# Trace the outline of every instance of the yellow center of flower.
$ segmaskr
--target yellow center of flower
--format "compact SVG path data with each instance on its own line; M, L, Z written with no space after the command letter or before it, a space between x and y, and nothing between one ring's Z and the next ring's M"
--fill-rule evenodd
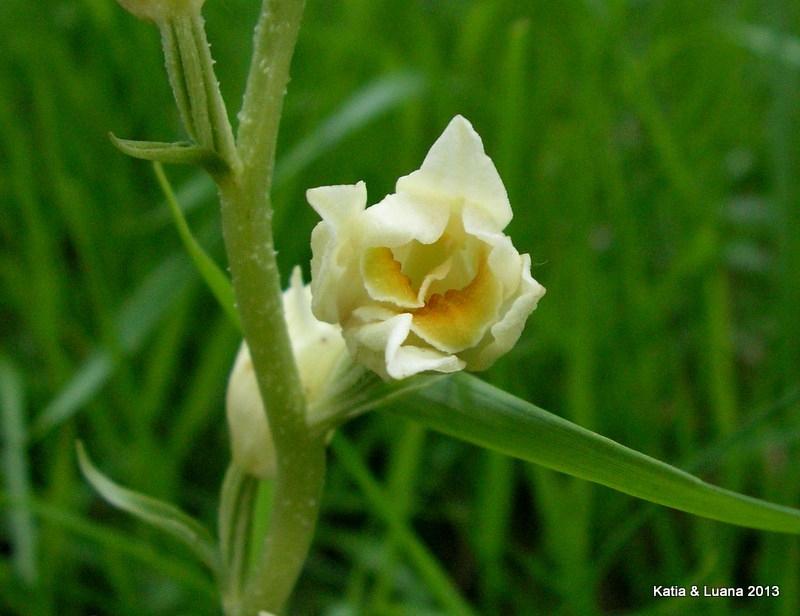
M366 287L371 298L378 301L392 303L401 308L415 308L421 305L418 299L418 293L414 291L410 278L402 272L402 266L394 257L390 247L378 247L367 250L364 255L362 263L362 269Z
M477 262L471 267L475 274L466 285L454 288L454 256L450 256L443 262L429 269L419 282L419 287L415 289L411 278L403 272L403 265L395 257L391 249L386 247L377 247L367 251L362 262L362 270L367 291L372 299L390 304L413 315L411 331L424 341L443 352L456 353L477 344L484 335L490 324L496 321L502 293L501 287L495 279L488 264L486 250L480 249L473 257ZM447 289L441 293L429 291L433 284Z

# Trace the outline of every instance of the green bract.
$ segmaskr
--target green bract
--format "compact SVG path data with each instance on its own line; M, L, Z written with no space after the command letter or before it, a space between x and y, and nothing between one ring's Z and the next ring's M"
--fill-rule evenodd
M117 0L122 7L128 11L141 19L160 23L179 16L189 16L198 15L205 0Z

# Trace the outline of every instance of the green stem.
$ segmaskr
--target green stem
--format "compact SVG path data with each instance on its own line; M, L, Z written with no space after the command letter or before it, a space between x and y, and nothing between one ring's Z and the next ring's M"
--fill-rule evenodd
M271 213L267 194L253 190L262 181L245 158L242 175L235 181L224 181L219 184L222 206L223 229L231 274L245 338L249 346L262 397L265 401L277 457L277 472L272 523L261 551L261 559L249 578L244 597L245 614L254 614L261 609L278 614L291 591L307 554L316 521L323 484L325 464L324 438L310 436L306 420L306 406L283 315L280 281L270 227Z
M268 194L271 179L280 114L289 76L289 68L306 0L264 0L255 33L253 60L250 69L242 109L239 116L240 122L237 141L242 158L248 160L254 167L263 169L261 176L263 184L256 188Z
M238 146L241 162L241 172L218 177L222 208L223 232L244 335L247 340L262 396L265 401L277 456L277 473L270 529L260 549L261 556L246 584L242 606L244 615L254 614L261 610L278 613L283 609L304 563L316 523L324 478L325 462L325 444L322 438L311 436L306 421L306 405L283 315L281 287L271 227L270 189L281 109L289 76L289 68L304 6L303 0L265 0L256 30L253 58L240 119Z
M222 228L239 315L270 424L277 457L277 475L269 530L260 547L247 545L252 517L252 486L242 478L230 474L225 483L220 513L223 548L228 561L224 610L231 616L251 616L262 610L277 614L283 609L305 561L317 519L325 472L325 439L309 429L305 400L283 314L281 283L273 241L270 195L279 123L292 57L304 7L304 0L264 0L255 33L254 51L240 118L238 143L234 139L214 72L201 15L177 16L160 25L168 73L180 114L190 136L200 148L216 153L226 165L209 168L220 190ZM250 551L259 555L252 569L243 565Z

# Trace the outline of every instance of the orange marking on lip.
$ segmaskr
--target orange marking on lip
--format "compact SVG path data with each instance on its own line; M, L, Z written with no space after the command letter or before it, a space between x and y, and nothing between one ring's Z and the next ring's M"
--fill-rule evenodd
M498 290L489 271L484 257L475 276L469 284L461 289L450 289L443 294L433 294L423 307L411 311L413 318L412 330L435 347L437 342L448 352L456 352L475 345L483 336L487 323L493 319L493 307L497 306Z
M379 301L386 301L394 303L400 307L408 308L420 305L412 285L410 278L401 271L401 264L396 260L390 248L384 247L376 247L368 250L365 254L362 261L362 269L367 289L372 298Z

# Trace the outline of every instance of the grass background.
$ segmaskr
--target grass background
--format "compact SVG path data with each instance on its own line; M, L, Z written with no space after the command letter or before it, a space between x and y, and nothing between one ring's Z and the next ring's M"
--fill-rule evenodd
M300 262L308 273L308 238L316 216L303 198L307 187L365 180L374 203L415 167L453 114L471 119L505 182L516 214L508 233L535 261L534 276L549 289L516 348L484 376L499 386L609 437L729 488L792 506L800 505L798 391L800 364L800 5L786 0L568 0L564 2L468 0L309 0L290 83L279 147L275 225L283 273ZM181 136L154 29L126 14L109 0L5 0L0 6L0 336L0 391L2 452L0 614L31 616L209 615L219 613L213 583L180 546L100 502L76 471L74 441L83 438L99 467L122 483L179 504L213 528L217 494L229 453L223 415L224 383L239 340L184 256L149 165L113 150L106 135L167 141ZM437 435L378 411L347 426L334 443L322 520L290 613L297 615L750 614L800 614L800 545L795 538L734 528L660 508ZM222 85L232 116L240 103L257 0L209 0L204 11ZM168 168L190 223L214 258L224 263L214 187L192 169ZM755 599L654 599L653 585L749 586L778 584L781 596Z

